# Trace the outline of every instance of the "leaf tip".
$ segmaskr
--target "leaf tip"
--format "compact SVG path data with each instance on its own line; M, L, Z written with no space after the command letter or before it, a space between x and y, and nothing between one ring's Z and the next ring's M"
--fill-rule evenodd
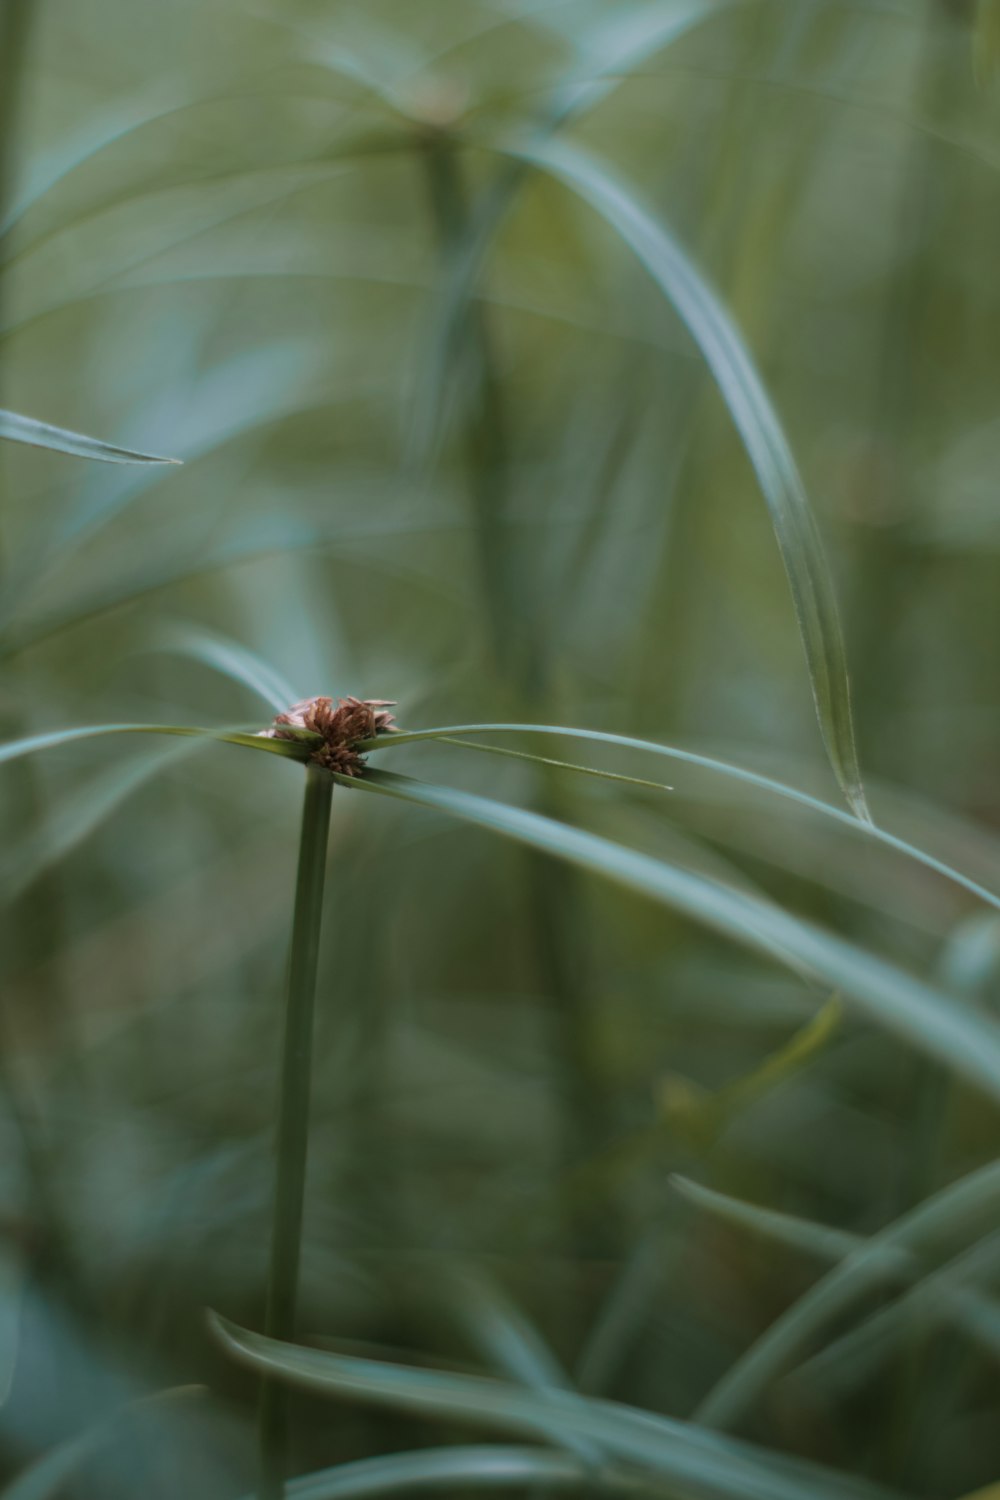
M860 821L874 828L874 820L871 813L863 786L860 781L854 781L844 785L843 790L850 809Z

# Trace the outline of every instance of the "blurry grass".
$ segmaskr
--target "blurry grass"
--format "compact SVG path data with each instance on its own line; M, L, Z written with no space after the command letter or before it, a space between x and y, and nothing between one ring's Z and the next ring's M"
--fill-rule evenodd
M767 1492L781 1500L804 1496L875 1495L885 1492L863 1484L849 1485L823 1475L821 1471L770 1459L738 1444L715 1445L681 1423L610 1403L568 1395L551 1388L530 1392L481 1378L439 1374L283 1345L216 1320L217 1334L231 1352L254 1368L269 1371L306 1387L442 1416L452 1415L484 1424L543 1433L556 1428L565 1446L578 1436L594 1439L616 1457L645 1469L696 1496L722 1497Z
M253 1383L207 1339L203 1307L261 1326L271 1095L299 772L199 741L62 738L66 725L258 726L282 700L317 691L398 698L405 725L479 726L491 753L467 756L436 732L361 788L339 788L320 977L301 1330L412 1354L412 1370L367 1374L381 1383L461 1368L471 1351L506 1376L540 1446L480 1445L445 1400L433 1420L299 1395L292 1436L297 1495L646 1487L649 1442L657 1494L871 1494L873 1485L949 1500L997 1480L994 1199L997 1067L997 819L995 409L997 95L990 6L687 1L225 5L131 9L114 0L47 0L33 9L28 61L2 46L3 407L185 461L183 469L125 469L4 443L3 733L48 750L1 768L7 901L0 1225L14 1275L4 1289L0 1460L15 1485L79 1441L91 1454L61 1494L242 1496L251 1476ZM210 1385L205 1428L130 1429L115 1463L86 1437L141 1392L194 1380ZM838 613L843 620L872 826L832 805L797 635L842 783L857 785ZM627 1404L628 1449L611 1458L567 1372L588 1392ZM613 736L663 746L674 793L607 778L661 779ZM844 1017L802 1053L826 986L843 985ZM547 723L598 731L564 774ZM757 481L785 544L797 621ZM612 871L665 898L662 905L593 877ZM451 1316L432 1314L429 1286L444 1283ZM484 825L548 849L525 855Z

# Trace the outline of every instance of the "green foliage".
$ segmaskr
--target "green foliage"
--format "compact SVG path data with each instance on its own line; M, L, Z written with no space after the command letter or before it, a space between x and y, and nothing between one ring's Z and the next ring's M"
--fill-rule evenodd
M631 1494L745 1500L990 1494L1000 1472L994 1384L1000 1339L997 1124L1000 1089L997 643L997 8L994 4L846 5L836 0L353 0L127 6L120 0L13 0L0 14L0 431L0 869L4 895L0 955L0 1484L11 1498L237 1500L258 1486L255 1419L262 1374L271 1490L307 1500L397 1493ZM272 714L308 693L395 699L402 732L366 743L367 774L333 783L330 857L308 837L293 951L277 1196L273 1192L282 1011L308 737L260 737Z
M554 1390L530 1391L474 1376L446 1374L357 1359L281 1344L220 1321L216 1326L228 1350L250 1366L324 1393L339 1394L427 1415L558 1436L562 1443L583 1436L593 1440L615 1457L658 1476L694 1496L714 1500L750 1494L789 1500L876 1497L881 1491L868 1485L847 1485L806 1466L763 1457L749 1445L712 1443L686 1424L605 1401L597 1401Z

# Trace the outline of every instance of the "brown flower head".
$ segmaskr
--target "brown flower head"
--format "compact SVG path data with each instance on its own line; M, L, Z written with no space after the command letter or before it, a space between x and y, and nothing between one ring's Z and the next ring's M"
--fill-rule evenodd
M362 776L366 760L355 747L359 743L396 728L391 712L386 711L395 705L389 700L360 700L351 696L336 700L321 696L298 702L276 716L271 727L261 733L268 737L294 739L296 735L282 730L308 730L323 737L310 754L310 760L332 771L351 777Z

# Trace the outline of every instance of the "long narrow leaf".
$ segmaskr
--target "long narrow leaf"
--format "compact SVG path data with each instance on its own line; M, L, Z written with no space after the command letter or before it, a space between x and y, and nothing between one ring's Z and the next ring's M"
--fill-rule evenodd
M671 1186L692 1204L731 1224L826 1261L839 1262L851 1254L864 1248L867 1242L863 1236L761 1206L716 1190L678 1174L670 1177ZM892 1247L886 1247L884 1253L886 1275L901 1273L912 1265L912 1256Z
M973 1338L995 1351L999 1347L1000 1309L989 1298L967 1288L964 1283L994 1266L996 1259L995 1236L954 1258L949 1264L912 1287L905 1295L807 1360L797 1373L820 1376L832 1368L845 1375L847 1384L856 1384L860 1364L866 1371L892 1347L893 1335L900 1335L913 1326L914 1316L927 1307L946 1314ZM731 1224L826 1261L840 1262L867 1249L872 1243L864 1237L738 1199L676 1175L671 1178L672 1185L691 1203ZM884 1242L865 1262L871 1272L876 1272L883 1286L920 1277L925 1264L917 1253L894 1242Z
M437 442L445 403L445 391L460 330L477 287L477 279L495 237L530 169L527 160L513 158L481 202L462 240L449 258L434 293L422 361L422 378L415 383L415 401L410 420L409 448L423 462ZM598 63L596 71L592 60L578 75L560 79L537 130L538 139L544 142L554 132L586 114L629 78L630 72L649 57L725 11L743 4L745 0L689 0L689 4L669 0L633 11L623 28L611 15L600 39L586 50ZM570 37L577 39L575 21L569 21Z
M0 410L0 438L73 456L115 464L168 465L180 464L182 460L150 455L118 447L88 436L64 429L6 410Z
M846 658L834 587L819 528L782 427L744 341L719 297L676 239L605 165L579 147L561 140L533 138L499 148L518 159L529 161L566 183L607 221L637 256L670 301L703 353L742 439L768 507L788 579L804 648L819 722L829 759L850 807L859 817L870 821L855 746Z
M276 669L250 649L223 636L201 630L179 627L168 631L154 649L186 657L199 662L242 685L259 696L276 712L282 711L303 696L285 680Z
M728 1426L740 1417L767 1387L807 1351L819 1332L839 1318L871 1290L881 1285L891 1263L886 1253L918 1253L944 1236L956 1239L986 1224L991 1228L1000 1204L1000 1162L994 1162L953 1183L863 1243L781 1315L732 1367L699 1406L696 1416L701 1423L717 1427Z
M696 1500L827 1500L885 1494L859 1481L851 1482L812 1466L775 1457L753 1447L701 1432L685 1423L563 1391L528 1391L479 1377L442 1373L343 1356L266 1339L213 1316L211 1325L226 1349L248 1367L329 1396L342 1396L384 1406L522 1432L543 1433L557 1429L566 1436L587 1437L624 1460L660 1474Z
M600 779L657 791L673 791L672 787L667 784L570 762L556 758L540 756L529 752L442 736L439 742L458 745L463 748L525 761L531 763Z
M850 814L804 792L756 772L711 757L637 738L602 731L536 724L491 723L447 726L415 731L401 731L367 744L366 749L382 749L428 740L460 744L460 737L491 733L520 733L573 738L648 752L741 782L792 801L901 853L961 886L1000 911L1000 896L923 850L869 822L861 822ZM644 783L636 779L636 784L672 790L655 783ZM566 766L575 771L584 767Z
M640 1241L624 1264L589 1330L575 1367L576 1387L584 1393L596 1395L610 1388L614 1378L622 1369L630 1351L647 1330L650 1307L660 1288L668 1282L677 1265L679 1252L676 1240L667 1241L660 1227L653 1227Z
M537 1330L505 1296L495 1284L467 1269L462 1269L449 1277L452 1302L470 1338L499 1373L531 1390L572 1390L571 1380ZM600 1465L601 1451L586 1438L571 1436L565 1444L591 1471ZM558 1444L558 1430L549 1435Z
M307 747L300 742L284 739L279 740L241 731L172 725L106 724L52 731L0 744L0 764L51 748L87 739L114 734L157 734L201 737L241 746L302 761L308 757Z
M411 1451L342 1464L292 1480L285 1486L289 1500L367 1500L371 1497L428 1491L433 1496L456 1489L525 1489L536 1485L546 1490L568 1490L577 1493L606 1491L615 1495L650 1493L650 1487L638 1476L620 1470L596 1474L571 1455L536 1447L505 1445L477 1445Z
M990 1017L957 1004L952 997L836 936L792 916L767 901L692 872L681 870L598 836L537 814L462 791L370 769L364 778L346 782L358 790L390 796L427 807L546 852L643 895L770 957L777 957L798 973L803 967L854 1002L874 1020L903 1036L911 1045L946 1063L993 1098L1000 1101L1000 1025Z

